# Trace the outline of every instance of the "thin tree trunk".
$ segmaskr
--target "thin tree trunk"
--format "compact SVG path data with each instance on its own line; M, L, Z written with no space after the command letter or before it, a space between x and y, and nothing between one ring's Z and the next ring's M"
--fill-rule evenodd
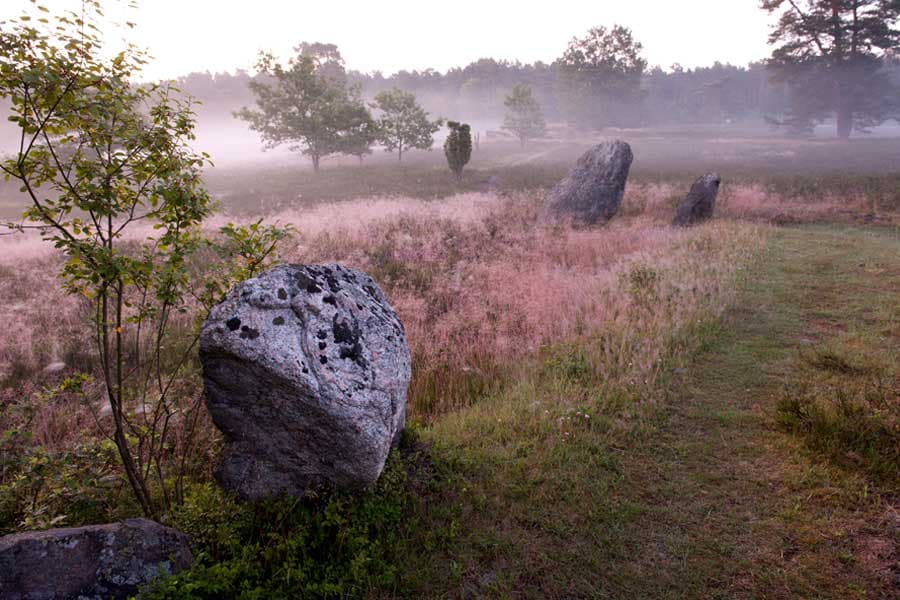
M147 518L155 518L155 511L146 480L139 466L134 462L130 446L124 431L125 425L125 418L123 414L125 410L124 377L125 365L122 351L123 347L122 330L124 323L122 310L124 302L122 284L121 279L117 284L115 290L115 341L115 370L116 406L113 410L116 430L115 441L123 462L123 466L135 493Z

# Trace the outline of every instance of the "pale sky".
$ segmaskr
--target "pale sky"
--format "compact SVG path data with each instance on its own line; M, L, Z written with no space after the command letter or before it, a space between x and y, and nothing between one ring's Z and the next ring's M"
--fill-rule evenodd
M766 57L770 18L758 8L758 0L455 0L439 2L424 0L138 0L138 9L126 9L123 2L107 0L108 13L119 19L137 22L137 28L128 32L129 40L149 50L155 60L145 70L146 80L174 77L194 71L233 71L238 68L251 69L258 50L271 50L285 59L299 41L336 43L349 68L366 72L381 69L386 75L399 70L434 68L441 71L485 57L532 62L539 60L549 63L561 55L571 37L582 36L591 26L621 24L631 28L644 47L644 55L651 65L667 67L676 62L688 67L711 65L715 60L740 65ZM0 0L0 19L16 16L31 3L25 0ZM80 0L41 0L51 10L80 7Z

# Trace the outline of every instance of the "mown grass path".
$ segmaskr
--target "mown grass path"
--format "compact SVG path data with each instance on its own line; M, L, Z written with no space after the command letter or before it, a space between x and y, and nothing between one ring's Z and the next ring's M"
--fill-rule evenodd
M623 530L628 549L611 559L596 596L635 598L900 598L900 520L896 503L878 493L862 477L807 450L800 439L776 428L776 404L784 383L792 377L793 360L801 347L825 343L828 338L858 329L876 330L872 344L897 343L900 289L900 238L896 231L817 227L779 230L773 237L765 262L747 288L742 304L730 315L727 332L685 375L684 398L670 404L657 431L649 436L641 450L622 453L623 486L616 491L620 501L638 504L641 514Z
M623 420L604 395L564 383L525 384L437 421L426 434L440 460L437 492L424 494L417 508L418 522L405 546L400 597L483 598L742 598L897 598L900 587L900 518L896 490L866 478L865 469L838 454L813 452L805 438L780 428L778 406L792 380L819 376L802 357L828 347L851 355L851 362L866 367L866 359L887 364L892 377L900 371L900 234L893 230L824 226L776 229L743 285L736 305L721 322L699 334L707 345L665 385L667 399ZM565 411L556 409L557 403L577 393L583 395Z

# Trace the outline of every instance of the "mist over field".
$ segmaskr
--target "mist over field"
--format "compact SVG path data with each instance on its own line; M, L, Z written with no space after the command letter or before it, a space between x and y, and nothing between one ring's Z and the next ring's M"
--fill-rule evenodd
M722 0L522 3L302 3L261 0L249 6L205 0L11 0L0 5L0 405L0 599L77 598L897 598L900 574L900 4L891 0Z

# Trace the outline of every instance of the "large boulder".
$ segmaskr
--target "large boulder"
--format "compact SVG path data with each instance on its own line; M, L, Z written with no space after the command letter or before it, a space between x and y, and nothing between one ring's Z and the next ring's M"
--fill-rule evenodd
M189 566L192 559L187 536L148 519L132 519L119 523L14 534L0 538L0 600L97 599L126 598L136 593L139 587L163 575L172 574Z
M720 175L713 173L709 173L698 178L693 184L689 193L682 201L677 209L673 224L677 226L688 226L699 223L712 218L714 211L715 203L721 182Z
M200 349L207 405L214 422L224 434L226 444L215 475L220 484L243 499L255 500L283 494L301 497L309 488L325 484L343 488L360 488L377 481L392 445L398 442L405 420L406 395L411 373L410 355L402 324L377 284L366 274L337 265L307 266L284 264L240 284L210 314L201 331Z
M568 217L585 224L590 225L610 220L617 212L622 201L633 156L629 143L617 140L596 145L581 156L573 170L551 191L550 202L551 211L558 217Z

